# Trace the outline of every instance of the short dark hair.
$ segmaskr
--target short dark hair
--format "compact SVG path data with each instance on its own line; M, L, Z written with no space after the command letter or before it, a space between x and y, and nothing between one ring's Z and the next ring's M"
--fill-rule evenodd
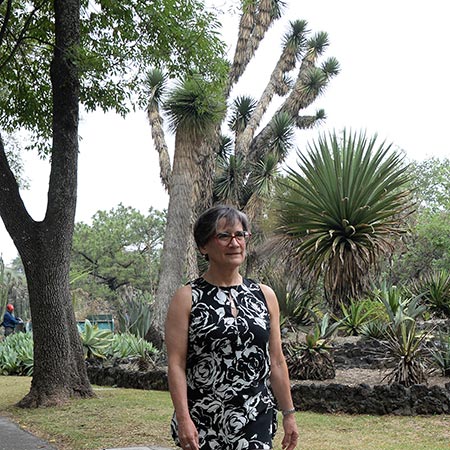
M198 218L194 226L194 237L197 247L199 248L205 245L215 234L217 230L218 222L224 218L227 224L234 224L236 221L241 223L244 231L249 231L249 222L247 216L242 212L231 206L225 205L216 205L203 212Z

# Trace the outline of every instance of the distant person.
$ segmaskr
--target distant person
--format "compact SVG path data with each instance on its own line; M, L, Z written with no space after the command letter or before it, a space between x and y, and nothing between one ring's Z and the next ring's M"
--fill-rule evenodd
M2 324L1 324L4 328L5 332L4 330L5 337L6 337L15 332L15 327L18 325L23 323L22 319L18 318L15 317L13 313L14 311L14 306L11 304L7 304Z
M295 450L298 434L290 388L287 366L282 352L278 303L274 292L270 287L240 276L239 269L246 257L246 244L251 235L247 215L231 207L220 204L204 212L198 219L194 228L194 237L198 248L209 264L205 273L176 292L170 305L166 323L166 335L169 387L175 410L172 422L172 432L176 445L186 450L273 450L272 440L276 429L276 410L281 409L284 435L281 446L285 450Z

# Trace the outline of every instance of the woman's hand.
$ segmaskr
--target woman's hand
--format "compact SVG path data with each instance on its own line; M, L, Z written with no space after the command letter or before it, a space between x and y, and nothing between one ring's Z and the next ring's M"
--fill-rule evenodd
M190 418L185 418L187 419L177 420L178 424L178 435L181 447L185 450L199 450L199 445L198 432L193 422Z
M284 436L282 442L282 450L293 450L296 448L297 442L299 435L297 426L294 414L290 414L283 417L283 422Z

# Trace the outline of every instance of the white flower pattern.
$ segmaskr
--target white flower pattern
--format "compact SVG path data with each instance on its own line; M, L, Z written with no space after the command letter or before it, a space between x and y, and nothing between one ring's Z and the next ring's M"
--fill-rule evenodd
M269 385L270 369L269 343L270 327L270 318L265 298L258 284L252 280L244 279L242 285L224 288L211 285L202 278L190 282L192 289L192 305L189 330L188 353L186 368L187 376L188 401L191 416L199 432L200 448L204 450L251 450L272 448L272 439L276 429L276 414L273 396ZM175 443L179 446L177 434L177 423L175 413L172 420L172 432ZM239 310L235 318L231 310L230 295Z

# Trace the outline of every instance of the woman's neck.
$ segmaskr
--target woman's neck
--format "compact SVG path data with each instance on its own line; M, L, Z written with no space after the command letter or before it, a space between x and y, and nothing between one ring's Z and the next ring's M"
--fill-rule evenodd
M206 272L202 276L207 282L216 286L234 286L242 284L242 277L239 272L238 268L228 271L224 270L222 266L220 271L210 266Z

